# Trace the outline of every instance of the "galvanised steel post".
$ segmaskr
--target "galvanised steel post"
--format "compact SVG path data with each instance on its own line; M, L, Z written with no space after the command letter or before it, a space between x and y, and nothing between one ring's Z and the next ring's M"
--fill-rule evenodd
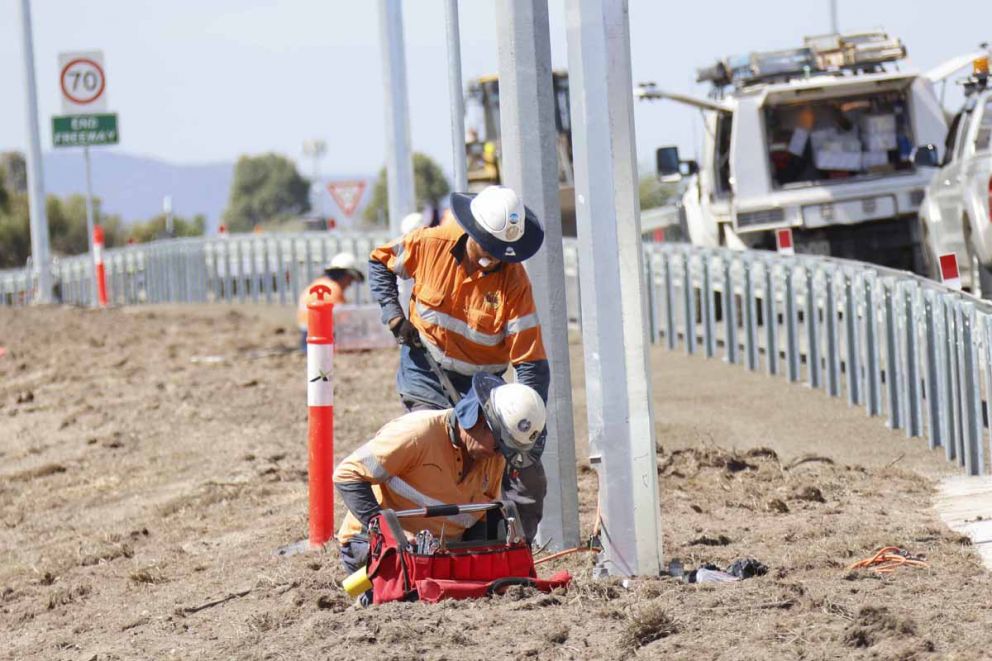
M452 160L454 191L468 191L467 176L465 135L464 120L464 103L462 81L458 0L445 0L445 16L448 72L449 108L450 115L453 161Z
M785 264L785 312L786 342L788 377L789 381L794 383L800 380L800 356L797 307L796 302L796 292L794 284L795 266L791 261Z
M681 277L683 285L684 333L685 346L687 353L691 355L695 353L696 339L695 289L692 281L691 270L691 254L687 252L681 255L682 261Z
M749 259L743 260L744 274L744 315L746 362L748 369L754 371L758 369L759 361L759 350L757 341L756 298L754 290L754 262Z
M18 4L20 10L22 34L22 53L24 72L28 149L26 155L26 161L28 176L28 196L29 206L32 267L37 276L38 287L34 300L39 303L50 303L52 299L52 286L50 269L49 230L45 206L46 200L44 187L43 168L38 115L30 0L21 0Z
M674 274L672 266L672 261L676 258L674 254L670 252L665 254L664 259L664 273L666 293L665 298L665 330L667 346L669 350L674 350L677 345L677 335L675 317L675 308L674 297L675 293L674 284Z
M734 292L734 283L732 277L732 271L733 259L724 251L721 256L723 268L723 286L722 298L725 333L724 341L725 347L725 360L731 364L739 363L738 347L736 298Z
M402 13L400 0L379 0L380 40L385 98L386 138L386 160L389 218L390 236L400 236L402 218L415 210L415 197L410 134ZM297 300L299 293L294 288L293 301Z
M649 298L649 311L651 322L651 331L650 335L652 343L660 343L662 332L662 307L659 292L659 286L664 284L664 276L663 265L659 274L659 263L663 264L661 254L657 250L649 249L647 259L647 278Z
M867 394L865 399L866 411L869 416L881 415L882 407L880 346L878 331L878 306L879 302L877 274L870 270L864 273L864 294L865 348L866 373L865 378Z
M897 283L892 280L883 281L886 335L886 360L884 376L888 393L889 427L893 429L901 429L903 425L902 413L903 409L900 397L900 389L899 385L900 377L899 361L897 341L896 315Z
M287 282L288 274L288 270L284 256L284 252L285 243L283 238L277 238L275 243L276 255L276 262L278 271L276 279L276 288L278 292L280 305L286 305L287 301L287 290L290 284Z
M947 396L946 409L949 423L947 441L945 447L947 461L958 460L962 457L959 451L961 435L961 422L960 397L958 375L958 350L957 298L945 293L942 298L945 321L945 338L946 368L945 372L947 385L946 390Z
M824 321L826 328L827 392L832 396L840 396L840 353L838 331L838 317L836 301L836 272L832 266L825 271L825 300Z
M819 307L817 303L814 271L808 266L805 270L806 286L806 302L805 321L807 333L807 359L808 379L810 387L816 389L821 388L822 378L822 372L819 339Z
M904 293L905 319L906 385L906 400L907 404L906 427L907 437L916 437L922 435L922 407L920 381L920 368L918 338L918 310L916 302L918 294L918 288L915 282L907 282Z
M712 358L715 354L716 339L715 334L715 325L714 294L711 275L711 267L712 255L708 251L704 251L701 258L702 266L702 295L703 337L704 353L707 358Z
M956 448L959 465L966 466L967 461L968 429L968 409L967 402L969 395L967 390L966 379L964 337L965 326L964 305L958 298L955 303L956 346L954 363L956 372L955 395L955 403L957 419L957 439Z
M766 333L766 348L767 368L769 375L778 375L778 369L777 322L777 312L775 302L776 298L772 263L768 261L762 262L765 277L764 292L764 322Z
M965 428L965 451L964 455L966 472L970 475L981 475L984 471L984 462L982 442L982 427L981 396L979 378L977 345L981 334L977 328L975 308L972 303L965 303L961 305L962 313L962 360L963 386L962 390Z
M861 347L860 336L859 309L857 293L859 289L856 284L857 275L847 270L843 271L844 284L844 295L845 299L844 312L846 351L846 369L848 396L849 405L858 405L862 403Z
M579 246L583 328L590 443L601 454L600 483L601 515L606 561L599 566L613 574L655 576L661 572L662 547L652 390L647 349L646 301L644 295L637 166L635 148L628 8L625 0L566 0L566 15L576 193L576 209Z
M928 445L931 450L944 444L944 413L941 403L941 395L942 385L939 368L940 356L940 342L941 338L938 332L939 327L934 293L930 291L924 291L924 329L926 341L927 370L926 375L926 397L928 416Z
M985 417L989 422L990 434L992 434L992 315L986 314L982 314L980 324L981 328L980 332L983 333L984 341L985 381L985 390L986 394L985 405ZM981 443L984 448L985 442L984 437Z
M544 223L545 237L541 250L525 264L533 282L535 302L539 313L551 368L551 381L548 400L547 443L542 460L548 479L548 490L538 536L540 541L548 541L553 549L571 548L579 543L578 499L567 313L559 188L558 140L552 79L548 8L545 0L521 3L513 0L497 0L496 7L502 178L504 184L514 189ZM633 286L643 291L643 257L637 260L637 282Z

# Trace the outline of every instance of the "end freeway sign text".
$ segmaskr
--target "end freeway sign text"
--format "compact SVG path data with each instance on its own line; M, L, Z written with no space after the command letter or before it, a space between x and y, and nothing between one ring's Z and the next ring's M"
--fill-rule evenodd
M52 116L52 124L53 142L55 147L76 147L117 144L119 140L119 134L116 114L93 114L89 115Z

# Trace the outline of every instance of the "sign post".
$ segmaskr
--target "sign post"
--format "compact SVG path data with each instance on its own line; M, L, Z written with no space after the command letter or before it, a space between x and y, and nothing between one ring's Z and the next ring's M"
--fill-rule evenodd
M101 298L97 274L99 267L98 251L102 251L102 246L97 246L94 240L95 216L92 189L91 164L89 150L90 145L110 145L119 143L117 115L106 111L106 78L101 51L59 53L59 81L62 98L63 116L52 116L53 147L83 147L85 169L87 233L91 258L91 301L94 306L106 300L105 288Z

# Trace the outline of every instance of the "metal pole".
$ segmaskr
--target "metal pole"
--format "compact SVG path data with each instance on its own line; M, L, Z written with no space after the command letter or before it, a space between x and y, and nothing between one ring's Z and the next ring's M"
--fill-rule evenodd
M820 388L822 379L819 337L819 307L816 300L815 281L815 274L811 268L807 268L805 272L806 286L806 304L805 321L807 333L807 362L808 380L811 388Z
M764 322L766 334L766 364L769 375L778 375L778 360L779 359L777 337L777 312L775 302L774 274L771 261L764 261L763 268L765 277L764 294Z
M625 0L566 0L567 47L570 77L578 234L589 435L592 451L601 457L599 468L602 537L606 558L599 568L620 575L658 575L662 564L661 524L651 380L649 374L646 305L644 293L633 107L628 8Z
M445 11L448 61L448 77L450 104L453 159L452 164L455 191L463 192L468 190L467 179L466 153L464 119L464 100L462 86L458 0L445 0Z
M49 231L45 207L46 202L43 177L43 166L41 153L31 19L30 0L21 0L19 4L21 10L22 28L22 50L25 75L25 91L27 123L28 149L26 157L27 163L32 265L37 274L38 286L35 301L39 303L50 303L52 299L52 284L50 271L49 238Z
M838 11L837 0L830 0L830 8L831 30L832 34L839 34Z
M94 250L94 230L95 218L91 178L91 163L89 147L85 145L83 149L85 168L86 194L86 216L89 259L88 261L91 286L91 299L90 304L95 308L98 304L97 297L95 251Z
M515 190L544 223L545 236L541 251L525 264L533 282L535 298L551 368L551 381L548 400L547 443L542 462L547 472L548 489L539 535L540 541L550 541L552 548L569 548L579 544L579 527L576 464L572 408L567 313L561 221L558 191L557 135L554 115L548 9L546 1L540 0L530 3L501 0L496 3L497 37L499 66L501 133L504 183Z
M389 218L390 235L397 236L401 233L401 222L404 216L415 210L415 197L410 139L409 120L402 14L400 0L380 0L380 42L382 53L385 94L387 158L386 162Z

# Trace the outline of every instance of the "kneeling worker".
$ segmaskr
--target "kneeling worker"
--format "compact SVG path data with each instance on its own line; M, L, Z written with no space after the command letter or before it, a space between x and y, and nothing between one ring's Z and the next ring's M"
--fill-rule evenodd
M453 409L412 411L388 423L370 440L343 460L333 473L334 484L348 510L338 534L343 565L350 573L366 565L369 546L367 528L370 519L382 509L405 510L441 504L489 503L500 498L502 478L506 464L522 467L531 461L530 452L545 426L546 412L543 400L533 388L517 383L507 384L499 377L481 372L473 376L471 389ZM411 537L421 530L428 530L436 537L457 540L486 516L483 512L431 518L404 518L399 521Z
M301 291L298 302L297 321L301 336L300 350L306 353L307 345L307 306L310 288L318 284L327 286L330 290L330 302L336 305L347 303L346 294L349 287L355 282L365 282L365 276L356 266L357 260L352 253L344 252L336 255L324 269L324 274L317 278Z

